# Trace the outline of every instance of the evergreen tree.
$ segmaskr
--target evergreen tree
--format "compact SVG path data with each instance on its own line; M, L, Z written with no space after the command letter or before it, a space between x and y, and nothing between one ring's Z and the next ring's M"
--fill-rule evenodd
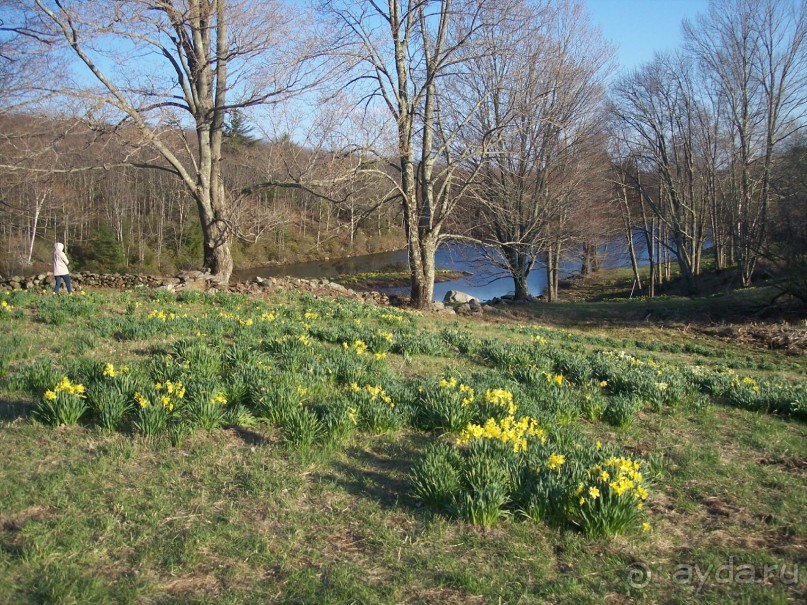
M251 128L241 110L234 109L229 112L229 119L224 128L224 136L226 141L234 145L251 146L256 143L256 139L250 135Z

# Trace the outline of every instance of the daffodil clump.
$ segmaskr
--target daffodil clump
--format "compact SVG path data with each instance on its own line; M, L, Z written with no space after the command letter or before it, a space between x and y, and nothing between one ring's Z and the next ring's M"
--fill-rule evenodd
M102 428L109 430L119 429L125 416L133 407L133 393L137 386L137 380L131 373L128 365L115 366L113 363L107 362L100 369L100 373L91 375L88 391L88 401L92 412L93 420Z
M290 371L299 371L311 358L312 338L307 334L286 334L277 337L267 343L267 347L270 354L275 357L284 368Z
M363 386L353 383L348 390L350 406L354 411L350 416L356 426L374 433L381 433L396 430L402 426L404 422L400 409L382 386L369 384Z
M592 465L574 490L573 502L577 505L572 515L572 521L588 535L619 535L635 524L649 495L644 477L641 471L642 462L625 457L610 457L602 462Z
M189 402L187 405L187 414L194 425L208 431L213 430L221 426L224 422L226 414L226 407L229 402L225 394L220 389L215 389L211 391L203 390L198 390L189 397Z
M14 310L14 306L10 304L5 300L0 300L0 317L6 316L10 315L13 310Z
M370 340L370 347L376 354L385 353L391 348L394 342L394 336L392 332L379 329L372 334Z
M59 383L50 389L45 390L34 414L43 423L55 426L76 424L88 408L86 400L86 390L83 384L75 384L65 375Z
M176 319L176 315L173 313L166 313L165 311L158 309L152 311L148 314L147 318L156 320L164 323L168 321L172 321Z
M392 323L399 323L403 322L405 318L403 315L390 313L384 313L379 316L379 319Z
M485 402L488 404L506 409L508 415L512 416L517 411L517 406L514 404L512 392L502 389L487 389L485 395Z
M126 365L121 366L117 369L114 364L110 363L105 363L103 367L102 374L105 378L111 378L109 379L119 378L124 375L128 374L130 368Z
M696 390L688 379L679 369L662 365L652 359L641 359L624 352L603 351L597 354L593 362L593 370L598 379L606 383L604 391L611 395L639 398L643 402L647 402L657 411L666 405L675 406Z
M148 408L152 406L161 406L170 412L173 411L176 403L185 397L185 389L181 382L176 382L166 381L163 383L158 382L154 384L154 393L149 396L144 395L138 391L133 394L133 398L140 408Z
M181 381L174 382L167 380L164 382L155 383L154 387L158 394L160 404L169 409L169 411L173 411L175 402L184 399L186 391Z
M441 377L437 382L422 386L419 390L417 404L419 425L426 430L439 430L451 432L460 431L473 419L477 412L475 404L477 400L475 390L470 386L458 380L454 377Z
M181 382L174 382L168 380L154 383L146 392L135 391L132 396L136 404L136 415L135 426L145 436L157 436L165 430L169 422L176 414L179 407L184 407L184 400L186 393L185 388Z
M497 441L512 447L514 452L523 452L527 450L529 437L536 438L540 441L546 441L546 432L541 428L536 420L528 416L524 416L516 420L514 416L510 415L500 420L491 417L482 425L470 424L464 429L457 440L457 445L468 445L471 441L483 439Z
M64 376L60 382L50 390L46 390L43 396L44 399L51 400L56 400L59 394L62 393L70 395L74 395L80 398L86 398L84 385L72 383L67 376Z
M357 339L350 344L343 342L342 345L344 350L349 351L359 357L366 355L368 351L368 345L362 340Z
M740 378L735 376L723 394L728 402L734 406L757 411L787 415L807 420L807 389L804 384L800 384L787 381L756 379L748 376Z
M527 450L529 438L534 438L542 442L546 442L546 432L535 419L525 415L518 418L515 415L519 407L514 403L512 392L504 389L486 389L482 410L485 411L491 407L507 411L503 417L499 414L491 415L481 424L469 422L461 432L457 441L457 445L466 446L475 440L488 440L500 442L512 448L514 452L523 452Z

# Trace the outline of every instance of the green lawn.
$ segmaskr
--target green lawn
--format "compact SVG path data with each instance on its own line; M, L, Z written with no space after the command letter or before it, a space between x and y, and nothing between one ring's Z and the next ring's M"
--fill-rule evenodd
M807 600L807 396L803 358L646 325L546 327L534 313L514 322L453 319L280 292L259 300L240 295L173 294L143 290L55 297L21 292L0 294L0 505L0 603L793 603ZM589 495L594 461L599 473L611 458L636 462L649 495L617 532L599 532L581 516L585 510L605 514L606 480L599 498ZM481 427L487 417L535 420L535 433L486 433L458 446L468 421ZM79 424L55 426L70 405L78 406ZM85 387L84 399L59 386L63 377ZM425 464L428 452L442 452L436 472ZM515 409L500 404L497 392L510 393ZM579 505L578 479L590 501ZM423 485L443 487L429 500Z

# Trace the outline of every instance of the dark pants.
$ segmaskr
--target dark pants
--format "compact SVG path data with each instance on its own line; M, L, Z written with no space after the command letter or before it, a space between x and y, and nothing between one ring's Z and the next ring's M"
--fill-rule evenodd
M61 283L63 280L66 287L68 293L72 293L72 290L69 273L64 275L55 276L55 281L54 294L58 294L61 286Z

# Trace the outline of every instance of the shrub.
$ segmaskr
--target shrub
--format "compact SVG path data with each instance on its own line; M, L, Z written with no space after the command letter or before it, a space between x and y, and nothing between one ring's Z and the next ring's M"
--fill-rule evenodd
M303 334L299 335L291 335L287 334L266 342L266 348L270 355L275 358L278 365L291 372L295 372L301 370L307 362L311 360L312 353L311 346L311 340L309 336Z
M451 329L445 328L440 333L440 337L449 345L455 348L460 354L470 356L477 354L479 347L479 342L475 339L466 331L458 329Z
M599 388L585 393L580 403L581 411L584 417L591 421L596 421L602 418L609 404Z
M208 344L200 340L194 339L182 339L175 343L173 349L173 355L175 362L193 374L196 378L212 379L218 376L221 368L222 362L220 353Z
M572 382L579 385L586 384L592 378L592 368L590 363L587 358L578 353L572 352L559 348L555 348L547 352L548 357L552 360L554 372L563 376Z

